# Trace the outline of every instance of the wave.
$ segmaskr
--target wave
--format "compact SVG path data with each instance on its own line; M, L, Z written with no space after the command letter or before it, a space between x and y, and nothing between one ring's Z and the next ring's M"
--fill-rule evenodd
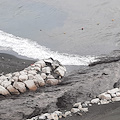
M19 55L29 57L27 58L39 59L43 59L51 57L58 60L64 65L87 65L91 63L92 62L94 62L96 57L92 56L82 56L69 54L65 53L61 53L52 51L48 48L47 48L44 46L39 45L38 43L29 39L21 38L22 37L17 37L11 34L9 34L0 30L0 47L1 47L0 51L3 47L3 49L8 50L12 49L13 51L18 53Z

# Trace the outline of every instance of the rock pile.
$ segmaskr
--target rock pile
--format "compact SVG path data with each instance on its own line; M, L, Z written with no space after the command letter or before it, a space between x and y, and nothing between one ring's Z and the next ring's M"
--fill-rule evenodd
M32 91L36 91L37 89L38 88L47 85L56 85L60 82L61 82L62 77L64 76L66 72L66 68L60 64L60 62L51 58L50 58L48 59L41 60L35 63L30 66L19 72L10 73L5 75L0 76L0 94L5 96L15 94L19 95L18 94L26 92L27 88L28 89Z
M120 101L120 88L115 88L110 90L109 90L106 92L102 93L95 98L90 101L86 101L82 103L80 102L74 104L72 109L69 111L64 112L66 113L59 112L61 111L56 111L52 113L47 113L34 117L30 119L26 119L29 120L58 120L63 117L64 117L64 118L68 116L72 116L72 114L77 114L81 116L82 116L83 111L84 112L88 112L88 107L91 106L93 105L91 104L99 104L97 105L103 104L107 104L111 102Z

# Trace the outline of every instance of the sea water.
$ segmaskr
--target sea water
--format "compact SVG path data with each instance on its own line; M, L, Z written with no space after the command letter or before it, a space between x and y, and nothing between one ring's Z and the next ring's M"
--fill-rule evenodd
M50 57L59 60L62 64L67 65L87 65L91 62L95 61L96 57L102 54L107 54L113 50L119 49L120 31L119 27L120 25L120 21L119 17L120 13L120 6L119 8L120 0L100 0L102 1L96 0L75 0L77 1L71 0L28 0L0 0L0 51L9 51L11 50L22 56L35 59L42 59Z

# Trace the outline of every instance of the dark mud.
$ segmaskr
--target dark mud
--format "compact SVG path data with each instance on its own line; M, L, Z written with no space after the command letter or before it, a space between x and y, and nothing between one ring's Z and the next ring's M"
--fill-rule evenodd
M74 103L79 101L83 102L87 100L90 100L95 97L99 94L109 89L112 89L115 82L117 82L120 78L120 52L118 51L114 51L113 53L105 57L104 57L100 59L104 59L103 61L98 63L99 64L93 64L80 70L74 71L70 74L64 77L64 78L60 84L56 86L48 86L39 88L36 92L27 92L18 96L12 96L8 97L0 96L0 119L5 120L25 120L25 119L33 117L42 113L48 112L52 112L55 110L70 110L72 106ZM22 60L12 56L4 55L6 54L1 54L0 60L1 68L1 72L7 73L8 72L13 72L17 70L20 70L27 66L29 66L33 61ZM100 116L98 115L102 114L100 112L96 113L97 112L94 112L100 108L95 106L96 107L91 107L90 114L88 113L81 118L80 119L84 118L84 116L86 116L84 120L99 120ZM110 109L106 109L112 107L115 111L119 106L118 102L116 103L111 105L111 107L106 107L105 109L103 106L103 109L107 110L107 114L108 114ZM79 116L74 116L70 118L69 117L69 120L78 119L79 119ZM96 115L96 119L92 119L94 118L89 116L91 116L91 114L95 117ZM7 62L10 57L12 59L8 62ZM9 66L10 69L9 69L5 66ZM2 57L4 57L4 61L3 59ZM96 110L92 110L95 108ZM109 59L109 62L105 62L108 61ZM68 120L68 119L67 117L66 120ZM103 114L105 114L104 111Z

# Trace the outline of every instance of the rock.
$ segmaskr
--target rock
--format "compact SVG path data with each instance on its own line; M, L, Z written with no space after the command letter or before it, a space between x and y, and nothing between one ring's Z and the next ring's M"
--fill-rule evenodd
M41 68L39 67L34 67L34 70L39 71L41 71Z
M53 112L59 116L62 115L62 112L60 111L55 111Z
M15 72L14 71L13 76L19 77L20 73L19 72Z
M12 74L11 73L5 75L9 80L12 76Z
M28 74L28 80L33 80L35 78L33 74Z
M55 79L53 75L49 75L48 74L47 79Z
M26 80L28 81L24 81L24 82L28 89L32 91L36 91L37 89L37 88L33 80Z
M96 104L100 101L99 98L94 98L96 99L92 99L91 102L93 104L95 104L96 102Z
M45 73L41 73L41 77L44 79L46 79L47 75Z
M10 85L11 85L11 81L5 80L1 83L2 86L6 88Z
M119 97L120 97L120 92L116 92L116 96Z
M38 66L41 70L42 67L41 64L36 63L34 64L37 68Z
M44 62L47 63L52 64L53 63L53 59L51 58L47 58L49 59L44 59Z
M25 74L23 74L19 76L19 81L26 81L28 78L29 77Z
M112 98L117 96L116 95L116 94L110 94Z
M8 91L12 94L19 95L21 93L11 85L10 84L7 88Z
M42 72L50 74L52 70L51 69L50 67L44 67L43 69L42 67Z
M6 76L2 75L1 77L0 75L0 80L6 80L8 78Z
M20 82L14 82L13 87L14 87L22 93L26 92L26 88L24 83Z
M34 76L36 77L32 80L34 81L36 85L40 86L44 86L45 84L45 82L43 78L38 74Z
M17 82L19 78L16 76L12 77L13 80Z
M36 75L37 73L37 71L35 70L30 70L29 69L28 74Z
M71 116L71 111L66 111L64 115L65 117L70 116Z
M66 71L66 69L64 67L60 66L57 68L56 68L54 72L63 77L65 75Z
M58 115L56 113L52 113L50 118L52 119L50 120L58 120ZM48 118L49 120L49 117Z
M56 79L48 79L46 82L47 84L52 85L56 85L60 82Z
M6 95L4 96L10 95L10 94L7 89L6 89L2 86L0 84L0 94L2 95Z
M104 99L109 100L111 100L111 95L106 93L103 93L98 96L100 100L101 99L104 100Z
M53 69L55 69L61 65L59 61L58 60L54 60L52 64Z
M76 113L80 111L78 108L72 108L71 111L72 113Z
M118 88L114 88L114 89L109 90L106 92L110 94L114 94L119 91L120 91Z
M113 87L115 88L119 88L120 86L120 80L118 80L118 81L114 83Z
M120 101L120 97L114 97L116 98L112 98L112 100L113 102L118 101Z
M45 120L46 118L46 116L44 114L38 117L39 119L40 120Z
M46 66L45 62L43 61L45 60L41 60L35 63L36 64L40 64L42 68Z
M82 107L81 102L77 102L79 103L76 103L72 106L75 107Z
M108 104L110 102L105 99L103 99L99 101L101 102L99 103L104 104Z
M88 108L83 108L79 107L79 110L83 112L88 112Z
M24 70L19 72L21 73L19 74L23 75L27 75L27 70Z

